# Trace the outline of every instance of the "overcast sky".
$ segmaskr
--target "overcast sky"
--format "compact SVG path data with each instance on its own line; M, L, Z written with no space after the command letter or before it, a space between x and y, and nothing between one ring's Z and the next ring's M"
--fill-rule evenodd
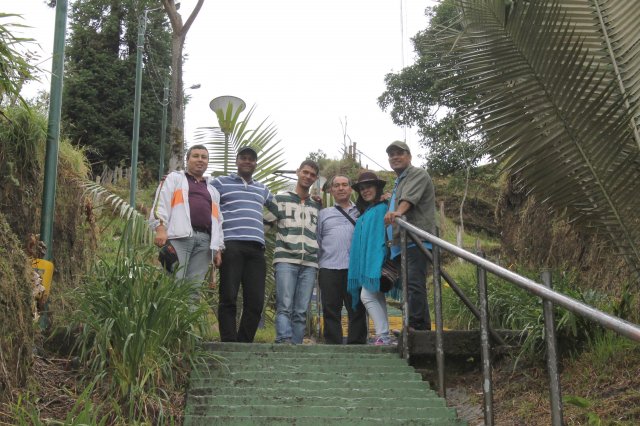
M343 140L341 122L348 121L347 133L362 152L388 169L384 148L393 140L404 139L405 131L392 123L389 114L381 111L376 100L385 89L384 76L412 63L415 57L409 38L428 24L423 10L434 4L433 0L328 0L313 2L301 0L245 0L223 1L206 0L187 37L185 52L188 56L184 69L185 88L200 83L200 89L188 91L192 98L185 112L185 136L189 142L196 127L218 125L215 116L208 106L210 99L224 94L241 97L249 106L256 105L255 124L265 118L276 124L289 168L295 168L310 152L322 149L331 157L338 157ZM51 57L55 12L44 5L44 0L0 0L1 10L6 13L21 13L32 28L23 30L26 36L35 38L42 44L42 57ZM181 12L185 21L196 0L182 0ZM407 141L415 153L419 145L414 132L407 130ZM379 168L364 156L361 161L372 169ZM41 86L48 90L50 84L47 78ZM36 88L32 86L26 94L32 96ZM50 71L50 62L42 65Z

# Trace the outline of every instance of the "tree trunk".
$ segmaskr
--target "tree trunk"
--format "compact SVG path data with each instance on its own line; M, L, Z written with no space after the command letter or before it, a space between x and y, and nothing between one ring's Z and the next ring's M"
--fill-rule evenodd
M183 168L184 148L184 103L182 73L182 55L184 43L184 37L181 37L174 32L172 36L172 64L170 97L171 119L169 135L170 149L169 167L168 172Z
M199 0L190 15L185 24L183 25L181 15L177 12L175 0L162 0L163 6L169 18L172 28L172 40L171 83L170 96L171 118L169 136L169 142L171 146L169 164L169 172L178 169L182 169L184 156L184 95L182 75L183 55L183 48L187 33L200 10L205 0Z

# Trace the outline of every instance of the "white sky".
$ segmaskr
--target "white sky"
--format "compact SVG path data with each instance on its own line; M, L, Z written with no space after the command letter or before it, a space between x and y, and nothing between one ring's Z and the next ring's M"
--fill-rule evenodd
M196 127L218 125L215 116L208 106L210 99L224 94L241 97L249 107L256 105L253 121L256 125L266 117L277 126L288 167L295 168L310 152L321 149L332 158L339 156L343 138L341 122L347 119L347 134L367 156L388 169L385 148L391 141L404 138L405 131L393 124L388 113L382 112L377 104L377 97L385 90L384 75L402 69L404 43L404 65L411 64L415 56L409 38L428 24L423 9L434 4L434 0L328 0L312 2L301 0L245 0L221 1L205 0L204 5L187 36L185 52L189 55L184 67L184 87L200 84L200 89L188 91L192 97L185 113L185 136L189 142ZM35 38L41 43L43 58L51 57L55 12L44 4L44 0L0 0L1 10L5 13L21 13L32 28L24 30L24 36ZM414 153L420 152L417 136L408 129L407 141ZM181 12L184 21L192 10L195 0L182 0ZM41 85L27 88L25 96L32 96L38 87L49 90L50 81L46 77ZM374 169L379 168L363 156L362 163ZM44 63L43 68L50 71L51 63Z

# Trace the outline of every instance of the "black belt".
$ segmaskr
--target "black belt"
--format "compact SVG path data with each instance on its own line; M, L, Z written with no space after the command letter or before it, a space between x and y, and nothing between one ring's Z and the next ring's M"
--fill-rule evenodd
M192 229L197 232L201 232L206 233L210 235L211 233L211 229L206 227L192 226Z

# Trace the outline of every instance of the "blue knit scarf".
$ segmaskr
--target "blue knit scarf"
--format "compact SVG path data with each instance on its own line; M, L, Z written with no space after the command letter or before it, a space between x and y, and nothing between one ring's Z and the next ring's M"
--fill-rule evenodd
M357 220L352 239L348 275L348 285L347 290L351 294L354 309L360 300L360 291L362 287L372 292L380 291L380 281L382 266L386 257L384 217L387 211L387 204L383 202L371 206Z

